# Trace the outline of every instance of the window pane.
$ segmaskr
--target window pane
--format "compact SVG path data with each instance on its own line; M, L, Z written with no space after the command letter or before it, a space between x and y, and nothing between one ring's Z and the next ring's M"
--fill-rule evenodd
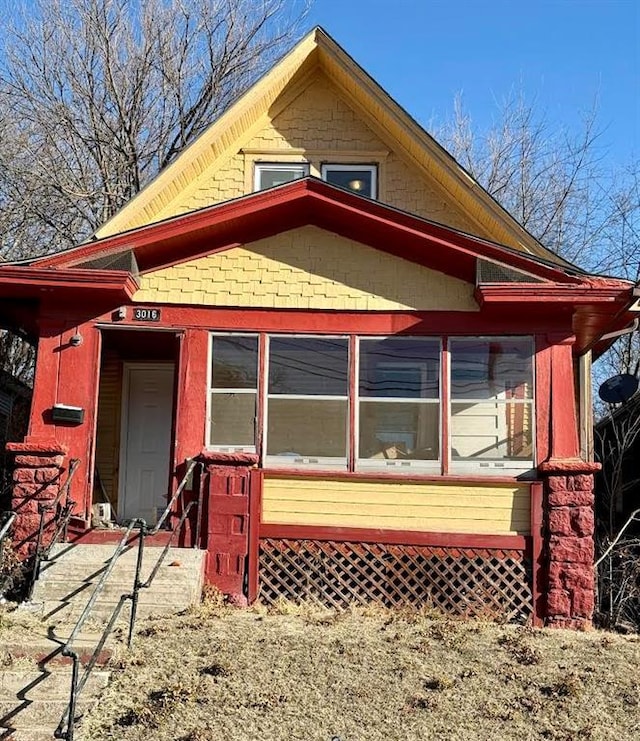
M307 173L307 165L298 165L300 166L282 167L276 167L260 166L257 172L257 189L260 190L273 187L304 177Z
M279 338L270 339L269 368L269 394L280 394L346 396L348 387L348 344L346 339L288 338Z
M298 457L302 456L346 458L347 400L280 399L269 398L268 414L267 454L272 455Z
M522 460L533 460L533 414L532 403L526 402L497 403L493 402L473 403L452 402L450 426L451 434L451 460L477 459Z
M533 345L530 338L501 338L481 340L451 340L451 398L456 399L486 399L533 398Z
M388 402L362 401L360 405L359 426L359 458L399 458L423 460L437 460L439 456L439 415L440 405L435 403Z
M258 337L232 337L212 336L212 388L250 388L255 389L257 385L258 343Z
M329 183L352 191L352 192L372 198L375 194L373 192L373 173L371 169L334 169L328 166L324 170L324 179Z
M389 338L378 340L361 340L360 345L359 374L359 391L361 396L387 398L391 397L433 399L439 399L439 368L440 344L438 340L417 338Z
M212 393L211 398L211 444L216 446L225 445L244 447L253 447L255 443L256 393Z

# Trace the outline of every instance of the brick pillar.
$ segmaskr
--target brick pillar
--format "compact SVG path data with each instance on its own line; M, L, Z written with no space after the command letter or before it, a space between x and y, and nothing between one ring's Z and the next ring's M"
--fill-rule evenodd
M62 477L64 458L68 451L67 447L50 438L27 437L23 443L9 443L6 447L7 451L13 455L13 479L12 508L17 515L13 528L13 545L20 559L24 560L34 554L40 521L39 506L45 506L56 498L62 484ZM45 515L44 544L55 529L55 511Z
M247 605L246 583L248 574L250 498L251 472L258 460L258 455L243 453L220 453L205 451L198 458L205 464L204 489L204 523L203 530L207 552L206 581L216 587L234 603L243 606Z
M546 622L549 626L583 629L591 627L594 607L595 580L594 573L594 473L600 465L573 459L569 460L552 460L540 465L540 470L545 477L545 549L548 571L546 602Z

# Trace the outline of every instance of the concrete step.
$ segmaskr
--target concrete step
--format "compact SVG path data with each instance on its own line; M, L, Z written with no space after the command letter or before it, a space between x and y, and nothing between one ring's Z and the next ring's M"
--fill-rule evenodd
M107 564L116 550L116 545L59 543L54 546L49 555L48 562L55 562L63 559L68 564L73 562L88 563L86 562ZM202 552L197 549L172 547L168 551L167 558L169 562L175 557L186 565L190 563L194 565L200 561L198 554ZM143 563L154 563L163 551L163 547L153 546L145 546L143 556ZM135 564L137 557L137 545L127 546L118 559L118 563L129 562Z
M23 700L0 699L0 727L20 729L37 728L42 730L50 728L51 736L68 705L69 697L65 699ZM88 711L96 701L97 697L86 697L83 692L79 699L76 708L76 718Z
M68 701L69 697L71 676L71 664L66 668L61 667L53 671L49 668L26 670L4 670L0 678L0 699L5 700L12 696L20 700L38 701L45 700L61 700ZM89 696L95 695L107 686L109 679L109 671L94 669L91 673L82 693Z
M115 545L79 545L62 543L53 548L48 561L43 563L40 577L33 592L32 601L36 614L47 620L71 621L79 617L93 593L94 588L104 573L115 550ZM206 552L193 549L170 548L150 587L140 592L138 615L143 616L176 613L200 601ZM92 619L105 620L110 617L121 595L132 591L138 545L127 549L117 561L91 613ZM146 580L163 550L161 547L145 547L143 554L142 580ZM129 615L129 604L124 604L123 614Z
M150 587L139 590L139 602L158 601L174 601L179 600L189 602L195 600L199 594L198 585L190 582L185 583L176 580L172 583L165 581L157 584L154 579ZM43 601L53 600L68 601L72 600L85 605L93 593L96 586L95 582L66 583L59 581L54 582L46 580L41 585L37 593L37 599ZM98 597L99 601L117 602L121 595L131 593L133 585L122 582L108 580L103 587Z
M85 605L56 600L48 600L39 604L40 616L45 620L55 620L74 621L79 619ZM177 607L175 603L160 602L139 602L136 618L145 618L151 616L159 616L176 614L187 607L181 608ZM109 620L118 602L106 602L98 600L91 611L91 618L96 622L104 623ZM117 624L120 628L130 617L130 603L122 608Z

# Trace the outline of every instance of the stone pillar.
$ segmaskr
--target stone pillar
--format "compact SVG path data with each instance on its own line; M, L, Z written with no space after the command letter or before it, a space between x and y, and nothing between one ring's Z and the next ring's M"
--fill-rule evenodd
M546 623L551 626L567 628L584 629L591 627L594 607L595 582L594 569L594 472L599 469L599 464L575 460L552 460L540 465L540 470L545 477L545 548L548 571L546 609Z
M13 528L13 546L19 558L24 560L34 555L40 522L40 508L54 501L61 488L64 459L68 451L67 447L50 438L27 437L23 443L7 443L6 450L14 456L12 507L17 516ZM44 545L55 529L55 511L45 514Z

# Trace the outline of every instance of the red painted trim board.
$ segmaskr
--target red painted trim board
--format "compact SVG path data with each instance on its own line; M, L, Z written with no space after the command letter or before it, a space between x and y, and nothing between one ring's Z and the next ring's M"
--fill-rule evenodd
M543 486L542 482L535 482L531 488L530 511L532 574L533 625L537 627L543 626L546 615L546 606L544 602L544 596L546 592L546 585L544 575L543 551L544 547L544 519Z
M259 550L260 526L262 507L262 489L263 479L262 472L258 469L252 469L249 474L249 516L248 537L248 591L247 598L250 605L257 599L259 585Z
M526 550L529 536L486 535L474 534L410 531L375 529L269 524L261 523L260 528L260 538L303 540L317 540L347 542L361 542L387 544L463 548L485 548Z

